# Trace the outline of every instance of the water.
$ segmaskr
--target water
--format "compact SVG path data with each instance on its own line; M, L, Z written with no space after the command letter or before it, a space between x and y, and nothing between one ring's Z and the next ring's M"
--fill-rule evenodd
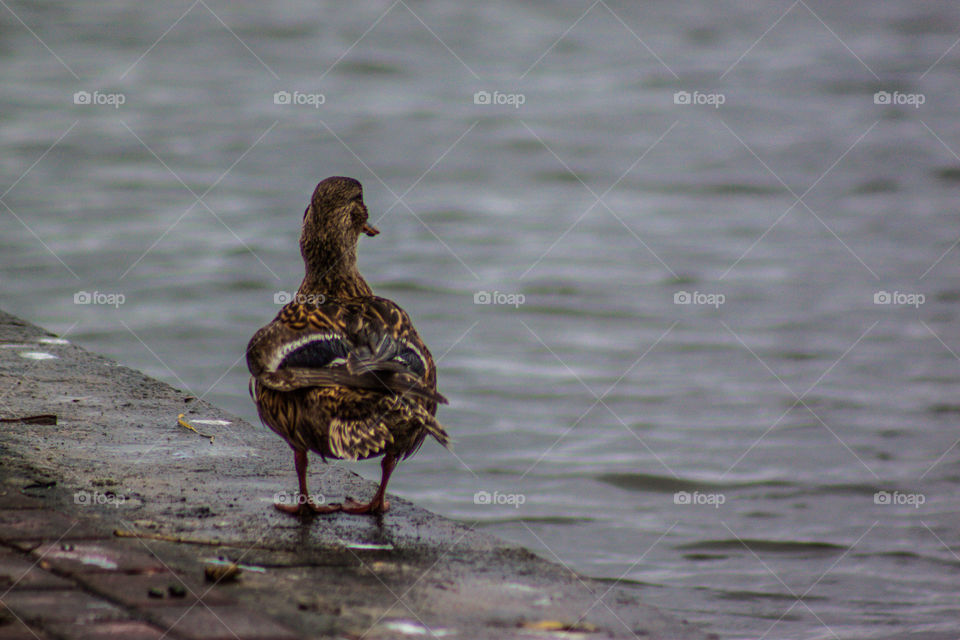
M382 235L361 240L361 268L376 289L408 309L440 362L440 388L452 401L439 414L457 439L455 457L429 445L396 474L391 489L434 510L514 540L588 575L640 585L644 598L729 638L955 638L957 618L959 435L958 240L960 7L950 2L650 3L427 3L264 3L209 1L198 3L12 3L0 11L0 193L0 306L256 422L242 356L248 337L275 314L274 292L295 289L303 272L296 245L300 216L316 181L334 173L359 177ZM124 295L120 306L73 304L77 291ZM473 304L479 291L524 295L522 306ZM523 94L523 105L473 103L477 91ZM879 291L924 295L923 304L873 304ZM724 295L722 305L673 303L681 291ZM924 104L874 104L878 90L897 100ZM124 104L73 104L77 90L98 101ZM697 101L723 104L674 104L678 90ZM305 104L274 104L278 90ZM356 468L373 479L380 469L369 463ZM475 504L478 490L502 504Z

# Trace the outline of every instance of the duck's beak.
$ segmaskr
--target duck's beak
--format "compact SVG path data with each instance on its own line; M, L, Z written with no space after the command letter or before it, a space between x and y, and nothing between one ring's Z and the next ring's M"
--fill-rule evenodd
M364 223L362 230L365 234L371 237L378 235L380 232L377 228L368 223Z

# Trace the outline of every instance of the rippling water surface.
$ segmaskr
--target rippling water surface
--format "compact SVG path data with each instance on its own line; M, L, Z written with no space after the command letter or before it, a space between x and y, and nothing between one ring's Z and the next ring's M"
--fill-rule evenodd
M314 184L326 175L360 178L382 235L361 241L361 268L378 292L407 307L440 362L440 388L452 401L440 414L456 438L456 457L429 445L396 476L390 488L424 506L514 540L588 575L639 585L645 598L728 638L955 638L960 611L957 603L960 373L957 188L960 184L960 6L949 2L739 2L383 3L206 2L9 2L0 15L0 306L255 421L242 355L249 336L277 312L272 296L299 283L298 222ZM121 306L73 304L77 291L123 294ZM523 296L523 305L473 303L480 291ZM74 93L85 91L102 104L74 104ZM523 104L475 104L479 90L500 101ZM874 304L878 292L898 293L893 304ZM289 92L292 104L275 104L274 92ZM380 469L369 463L356 468L375 479Z

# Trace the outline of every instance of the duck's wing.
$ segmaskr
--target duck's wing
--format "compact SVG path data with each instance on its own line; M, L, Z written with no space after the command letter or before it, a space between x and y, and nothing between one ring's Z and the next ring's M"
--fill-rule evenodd
M294 302L285 306L274 321L255 334L247 348L248 366L253 376L265 386L278 391L291 391L302 388L339 386L399 396L411 395L432 402L447 403L446 399L436 391L432 359L412 327L406 314L395 304L380 298L369 298L354 302L311 305Z

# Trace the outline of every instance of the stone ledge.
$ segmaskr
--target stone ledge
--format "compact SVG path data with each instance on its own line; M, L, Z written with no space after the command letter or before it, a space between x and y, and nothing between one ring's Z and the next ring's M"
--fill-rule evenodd
M149 377L65 342L28 323L0 311L0 419L55 413L58 424L0 423L0 542L13 549L0 555L0 574L15 582L0 600L7 607L0 638L20 633L25 623L41 637L142 637L199 638L284 638L329 636L396 638L434 634L450 638L569 637L576 631L585 637L698 639L706 634L641 602L637 589L584 579L521 548L432 513L393 495L391 511L379 518L335 514L300 520L279 513L270 507L270 497L295 483L289 451L279 438ZM375 486L338 466L314 464L311 484L326 496L370 496ZM204 566L211 562L236 562L246 567L238 580L204 581ZM200 430L215 436L213 443L177 425L179 415L210 421ZM38 605L53 593L75 601L59 617ZM3 567L20 567L25 560L38 563L23 579ZM163 586L180 583L179 596L163 592ZM35 360L21 355L38 351L55 357Z

